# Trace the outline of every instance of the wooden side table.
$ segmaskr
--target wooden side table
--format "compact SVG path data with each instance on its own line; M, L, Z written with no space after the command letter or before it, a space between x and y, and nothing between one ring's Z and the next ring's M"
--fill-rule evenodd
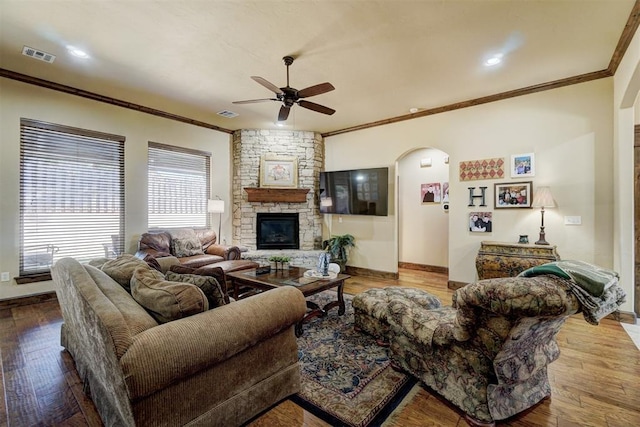
M554 261L560 260L560 256L557 252L555 245L542 245L511 243L488 241L483 241L476 257L476 267L479 280L492 278L511 277L517 276L521 272L531 267Z

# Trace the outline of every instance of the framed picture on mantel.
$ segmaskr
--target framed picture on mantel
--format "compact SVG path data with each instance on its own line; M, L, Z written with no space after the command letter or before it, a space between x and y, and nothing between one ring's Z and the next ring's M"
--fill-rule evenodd
M298 174L297 157L280 156L270 155L266 155L261 157L260 178L260 188L297 188L298 182Z

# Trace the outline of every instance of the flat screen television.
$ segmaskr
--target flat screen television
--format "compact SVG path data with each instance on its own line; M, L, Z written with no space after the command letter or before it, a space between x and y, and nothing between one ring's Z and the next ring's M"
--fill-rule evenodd
M320 212L327 214L354 215L365 215L388 216L388 167L378 168L360 169L337 171L328 171L320 172L319 196Z

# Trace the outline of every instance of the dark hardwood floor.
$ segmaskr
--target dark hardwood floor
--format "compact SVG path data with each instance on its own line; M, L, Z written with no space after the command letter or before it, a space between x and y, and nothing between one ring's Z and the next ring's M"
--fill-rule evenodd
M623 427L640 426L640 352L618 322L606 319L597 327L587 324L579 314L569 319L558 336L561 353L560 358L549 366L552 396L533 408L513 418L497 424L508 426L592 426ZM92 403L82 392L82 386L71 358L58 343L62 318L56 301L49 301L0 310L0 396L0 427L55 426L101 426L100 419ZM422 426L467 426L458 412L426 389L421 388L415 396L393 419L389 426L403 427ZM399 281L357 277L348 280L345 291L354 294L372 287L395 285L421 288L436 295L446 304L450 303L452 291L446 288L446 275L401 269ZM285 400L253 421L250 426L326 426L328 425L290 401Z

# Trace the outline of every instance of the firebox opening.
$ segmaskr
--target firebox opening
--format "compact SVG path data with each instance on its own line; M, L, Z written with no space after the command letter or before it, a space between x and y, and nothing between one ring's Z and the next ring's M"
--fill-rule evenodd
M299 220L298 213L257 213L257 249L299 249Z

